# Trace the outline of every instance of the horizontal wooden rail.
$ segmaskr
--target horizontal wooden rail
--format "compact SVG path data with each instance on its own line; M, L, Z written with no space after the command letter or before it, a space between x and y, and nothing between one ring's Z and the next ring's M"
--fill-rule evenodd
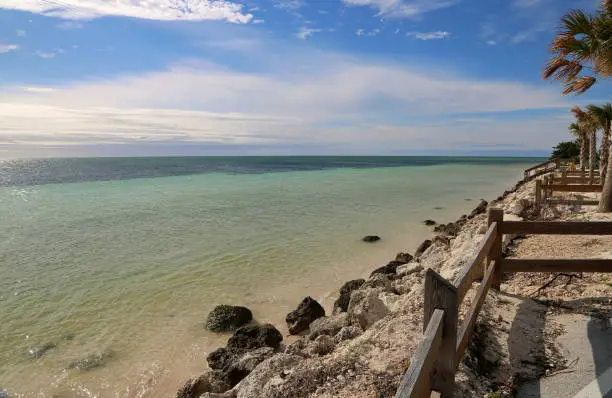
M424 334L424 338L418 347L407 371L401 380L400 385L396 393L396 398L422 398L430 395L431 377L438 354L442 343L442 336L444 315L444 311L440 309L436 309L430 319Z
M456 366L458 366L464 354L469 342L475 323L488 292L493 282L497 266L496 262L492 262L486 273L484 278L476 293L475 299L469 311L458 332L456 355Z
M487 256L495 242L497 231L497 223L493 223L489 228L482 240L477 250L475 257L464 267L462 269L455 279L453 284L457 289L458 302L462 302L467 292L470 288L475 278L475 273L482 269L481 265ZM482 277L482 274L477 276Z
M567 235L612 235L612 222L581 222L563 221L553 222L535 221L531 222L519 221L504 221L502 224L502 234L544 234Z
M555 161L549 160L536 165L531 167L527 169L525 169L525 172L528 172L542 167L551 164L556 165Z
M612 259L538 259L508 258L502 260L501 267L501 272L598 272L603 273L612 272Z
M602 192L602 185L598 184L543 184L542 189L559 192Z

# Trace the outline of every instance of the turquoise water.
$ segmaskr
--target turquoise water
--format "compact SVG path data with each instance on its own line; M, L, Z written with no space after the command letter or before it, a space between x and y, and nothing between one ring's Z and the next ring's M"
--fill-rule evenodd
M132 170L116 178L81 178L80 182L61 183L23 178L0 189L0 204L3 214L0 232L0 388L18 396L169 396L184 379L205 369L205 354L228 338L204 332L202 325L208 311L219 302L248 305L258 318L284 328L283 316L306 295L312 295L330 308L334 293L345 280L364 275L402 250L412 250L431 232L419 222L429 217L445 223L474 208L479 198L493 199L522 176L522 170L538 160L492 160L469 163L436 162L430 165L359 168L314 167L310 170L246 173L197 172L154 178L143 172L135 179ZM112 354L103 367L87 372L68 369L72 361L100 352ZM36 360L27 351L51 342L57 346ZM361 236L379 234L384 240L371 246L360 242Z

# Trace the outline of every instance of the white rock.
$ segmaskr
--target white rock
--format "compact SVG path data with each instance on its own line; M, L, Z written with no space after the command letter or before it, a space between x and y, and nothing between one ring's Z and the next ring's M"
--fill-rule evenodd
M364 330L390 313L390 311L379 296L380 290L368 288L368 289L359 290L355 291L351 294L351 298L348 309L349 317L358 323Z
M403 277L420 271L424 268L421 264L414 262L412 262L401 266L397 268L396 272L398 276Z

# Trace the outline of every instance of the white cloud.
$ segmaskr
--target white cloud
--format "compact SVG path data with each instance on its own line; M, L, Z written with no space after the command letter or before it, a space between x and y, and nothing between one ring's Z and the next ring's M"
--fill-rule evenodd
M35 93L48 93L56 91L55 89L48 87L23 87L23 91Z
M327 29L313 28L303 27L296 33L296 37L300 39L305 40L309 37L316 33L325 32L332 32L335 30L333 29Z
M361 36L365 34L365 30L363 29L358 29L355 34L358 36Z
M57 53L53 51L37 51L36 54L39 57L45 59L51 59L56 57Z
M157 0L153 1L133 0L115 0L111 2L104 0L65 0L59 1L53 0L49 1L33 0L0 0L0 8L26 11L53 17L75 20L86 20L109 16L118 16L158 20L187 20L192 21L215 20L224 20L235 23L247 23L253 18L252 14L245 14L242 10L242 5L226 0Z
M291 10L296 10L304 6L304 3L300 0L275 0L275 7L282 9Z
M548 31L550 29L550 25L546 23L540 23L532 27L519 32L510 38L510 42L513 44L519 44L524 42L529 41L535 40L540 33Z
M15 33L18 37L25 37L27 35L26 31L18 29L17 30L16 28Z
M367 32L363 29L359 29L356 31L356 35L359 36L371 36L369 37L378 36L376 35L380 34L381 30L377 28Z
M410 37L415 37L416 39L423 40L437 40L444 39L450 37L450 32L446 31L435 31L431 32L409 32L405 34Z
M13 44L0 44L0 53L7 53L18 50L20 47L19 45Z
M461 0L343 0L345 4L356 6L367 6L378 9L378 15L401 18L410 17L414 17L426 13L449 7L459 2Z
M255 19L251 22L254 24L260 24L265 22L265 20L261 19Z
M65 21L57 25L57 28L65 30L67 30L81 29L85 26L82 23L74 21Z

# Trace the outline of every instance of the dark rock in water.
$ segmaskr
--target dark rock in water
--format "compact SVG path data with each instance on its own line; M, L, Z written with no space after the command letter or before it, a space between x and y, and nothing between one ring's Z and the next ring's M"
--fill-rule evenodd
M206 393L222 393L232 388L220 378L217 374L211 372L189 380L178 390L176 398L198 398Z
M238 384L241 380L250 374L260 363L274 355L274 348L270 347L263 347L256 350L246 353L238 360L230 365L222 374L222 378L231 388Z
M469 218L472 218L480 214L485 213L486 209L487 209L488 203L487 201L481 199L480 203L478 205L470 214Z
M444 208L442 207L441 207L437 206L439 207L435 207L432 209L437 210L441 210Z
M325 316L325 310L317 301L310 297L305 297L298 306L297 309L291 312L286 316L286 320L290 334L297 334L308 329L311 322L318 318Z
M414 257L410 254L401 252L396 255L395 261L399 261L404 263L408 263L413 260Z
M417 249L415 253L415 257L419 257L433 244L432 240L428 240L430 239L423 241L419 247Z
M36 359L40 358L46 354L49 351L56 348L57 346L56 344L52 342L48 342L42 346L29 349L28 353L31 358Z
M215 332L224 332L233 331L242 326L248 323L253 319L252 312L246 307L226 305L217 305L209 314L205 326L208 330Z
M427 226L432 226L437 224L437 222L433 220L429 219L426 220L422 222Z
M228 341L227 348L243 349L248 350L266 347L278 348L283 339L282 335L272 324L266 324L262 325L248 325L238 329Z
M244 353L244 350L237 349L233 348L227 348L223 347L216 350L207 355L206 359L208 364L211 369L218 370L222 370L227 368L238 359L238 357Z
M340 289L340 295L338 299L334 303L334 312L346 312L349 304L351 292L361 287L365 283L365 279L357 279L346 282Z
M401 265L405 264L405 262L396 260L389 262L387 265L380 267L376 269L370 274L370 278L375 275L378 274L392 275L396 273L396 269Z
M109 351L106 352L96 353L89 356L85 358L72 362L68 367L71 369L82 371L89 371L98 368L102 367L106 364L109 359L113 358L114 354Z
M376 242L382 239L378 236L366 236L361 240L364 242L371 243Z

